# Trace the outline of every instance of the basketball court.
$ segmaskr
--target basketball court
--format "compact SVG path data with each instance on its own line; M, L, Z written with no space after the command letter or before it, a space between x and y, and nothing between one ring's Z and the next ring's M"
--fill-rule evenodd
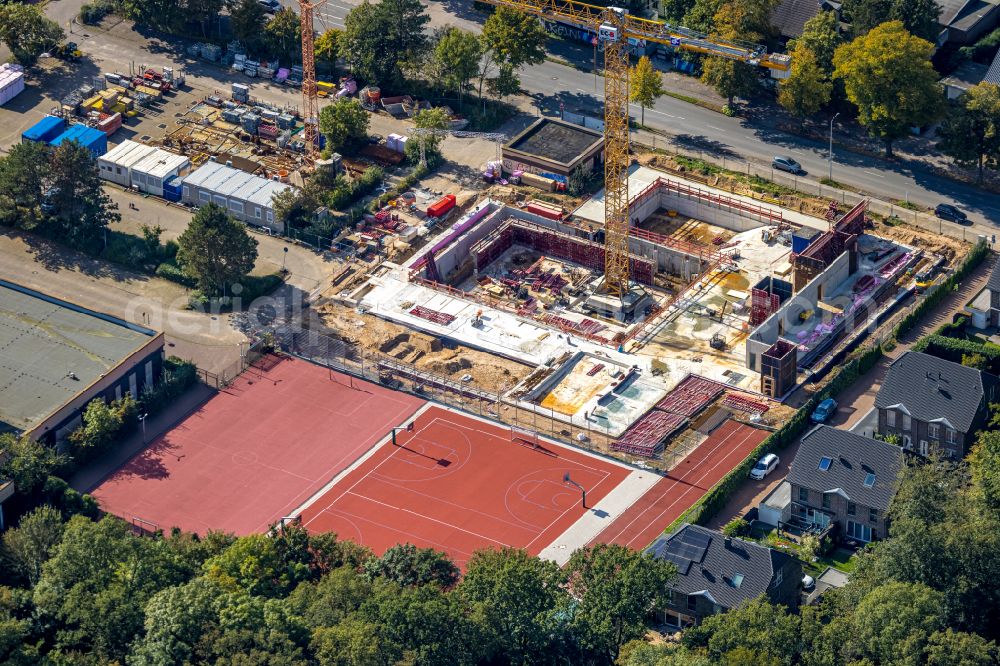
M147 529L178 527L203 534L209 529L230 531L240 535L265 531L270 524L284 518L382 439L391 427L404 422L425 404L423 400L350 377L298 359L270 356L254 366L105 479L92 492L104 510Z
M433 405L417 413L411 428L398 431L395 445L389 439L296 512L310 531L334 531L342 538L368 545L380 554L394 544L406 542L445 551L462 567L476 549L510 546L538 554L630 476L631 470L622 465L538 438L531 431L514 429ZM587 510L583 507L580 487L586 489Z
M709 435L705 441L598 535L594 542L620 544L639 550L645 549L661 534L663 530L694 504L753 451L770 433L732 420L727 420Z

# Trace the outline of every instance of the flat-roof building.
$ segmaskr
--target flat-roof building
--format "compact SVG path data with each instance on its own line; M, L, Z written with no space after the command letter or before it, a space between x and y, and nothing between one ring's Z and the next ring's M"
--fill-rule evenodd
M589 172L599 167L603 160L604 142L603 134L599 131L553 118L540 118L502 147L504 170L509 173L519 170L540 175L551 174L564 179L577 168Z
M153 386L161 375L164 344L163 334L109 315L90 310L5 280L0 280L0 431L12 431L52 443L65 439L81 422L82 410L95 398L116 399L129 392L137 398L144 388Z
M280 225L275 219L273 207L273 197L293 187L290 185L251 174L226 164L215 162L208 162L197 169L183 179L182 201L195 206L199 206L214 203L224 208L235 218L249 224L267 227L274 231L282 232Z
M163 196L163 184L172 178L186 172L190 167L190 160L185 156L151 146L127 140L119 144L98 159L101 177L125 187L133 187L140 191L158 196Z

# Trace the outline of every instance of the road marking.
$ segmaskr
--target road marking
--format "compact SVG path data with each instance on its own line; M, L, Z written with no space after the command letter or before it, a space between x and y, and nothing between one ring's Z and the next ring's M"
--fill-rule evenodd
M726 131L721 128L714 126L710 125L706 125L707 128L721 132L722 132Z
M653 109L649 109L648 112L650 113L657 114L671 118L675 119L684 120L687 118L678 116L667 113Z
M886 177L882 174L868 170L863 170L863 174L864 173L880 178L884 178Z

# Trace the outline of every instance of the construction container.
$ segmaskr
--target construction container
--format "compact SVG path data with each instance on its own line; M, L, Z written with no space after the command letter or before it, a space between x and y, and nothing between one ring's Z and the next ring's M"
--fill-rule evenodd
M66 122L63 118L55 116L45 116L45 117L22 133L22 143L27 143L36 142L47 143L65 131L66 126Z
M89 149L95 158L100 156L107 152L107 135L103 132L97 129L77 124L79 125L72 125L61 134L51 141L52 146L58 146L67 141L74 141Z
M230 109L224 109L221 114L222 119L226 122L233 124L240 124L242 116L246 114L246 109L242 107L235 107Z
M174 176L163 182L163 198L168 201L177 202L181 200L183 185L183 179L177 176Z
M402 152L399 146L399 141L403 136L393 133L389 133L386 138L386 146L391 149L397 152Z
M261 111L260 115L262 119L276 125L278 121L280 115L277 111L266 109Z
M452 210L456 206L457 200L455 196L449 193L427 208L427 215L430 217L442 217Z
M19 65L10 63L6 63L0 66L0 107L10 101L24 90L24 77L23 68Z
M281 129L285 130L294 128L295 124L295 117L289 114L279 114L277 120L278 125Z
M253 113L245 113L240 120L240 124L244 131L253 134L257 134L257 129L260 123L260 116Z
M820 230L809 227L804 227L792 233L791 241L792 252L798 254L806 250L808 246L822 234Z
M105 135L110 137L113 134L122 126L122 113L115 113L104 118L97 123L97 128L106 134Z

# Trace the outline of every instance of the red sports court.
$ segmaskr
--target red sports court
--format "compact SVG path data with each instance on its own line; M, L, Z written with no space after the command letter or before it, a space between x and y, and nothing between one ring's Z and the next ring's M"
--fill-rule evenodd
M417 415L412 432L404 430L397 434L397 447L388 441L301 511L302 521L309 530L337 532L340 537L370 546L379 554L394 544L406 542L447 552L462 567L475 550L491 547L513 546L537 555L585 513L579 489L564 480L565 475L587 489L587 503L591 508L630 474L628 468L576 450L538 440L535 436L432 405Z
M659 481L642 497L596 537L593 542L625 545L637 550L646 548L676 519L741 462L768 436L768 432L728 419L664 478Z
M295 359L271 356L249 370L107 478L93 492L104 510L148 528L157 527L166 530L175 527L202 533L212 529L244 534L265 531L270 524L288 515L385 436L391 427L406 421L425 401Z

